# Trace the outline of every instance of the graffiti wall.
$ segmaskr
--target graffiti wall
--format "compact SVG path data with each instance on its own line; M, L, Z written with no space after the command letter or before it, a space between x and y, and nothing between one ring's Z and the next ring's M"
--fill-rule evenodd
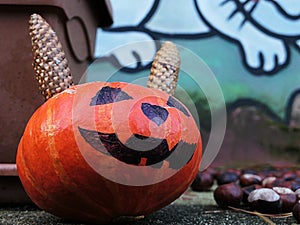
M89 67L88 80L102 80L109 71L114 71L114 76L109 76L109 80L137 81L148 75L151 61L161 42L169 39L182 49L182 61L189 61L189 55L184 54L184 50L198 56L200 61L205 64L216 79L221 89L225 101L227 125L223 143L214 161L215 164L241 163L255 163L290 162L297 163L300 159L299 153L300 101L298 97L300 90L300 3L296 0L190 0L137 0L123 1L111 0L111 6L113 10L114 23L112 27L98 30L95 56L99 59ZM196 115L199 119L204 142L208 143L212 129L212 116L211 109L208 104L214 93L205 93L205 89L197 84L207 82L201 70L197 70L195 65L191 64L187 66L196 68L189 77L180 74L179 83L192 99L196 107ZM180 99L180 92L176 96Z

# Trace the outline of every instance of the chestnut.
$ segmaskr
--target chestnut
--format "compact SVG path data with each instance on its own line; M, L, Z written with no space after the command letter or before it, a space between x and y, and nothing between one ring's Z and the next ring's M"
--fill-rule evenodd
M273 169L271 168L269 169L267 169L260 171L259 175L261 175L263 177L281 177L283 172L277 169L273 168Z
M252 209L262 213L279 213L280 211L280 196L273 190L269 188L262 188L254 190L249 194L248 199L249 205Z
M224 184L217 187L214 192L214 198L217 204L222 208L227 208L228 206L237 207L239 206L242 200L243 196L243 192L240 186L235 183L227 183L229 184Z
M208 172L204 171L205 172L198 172L192 184L191 185L192 190L195 191L206 191L210 190L214 183L214 179L212 174Z
M293 183L291 187L291 188L294 192L300 188L300 185L297 181L297 183ZM298 192L300 195L300 191L299 193L300 189Z
M299 201L300 199L300 188L296 189L294 192L296 195Z
M227 172L231 172L235 173L239 176L240 176L242 172L240 171L242 170L236 169L230 168L232 169L227 169Z
M293 208L297 201L297 195L291 189L284 187L273 187L273 190L280 196L281 210L283 212L292 212Z
M248 186L242 188L243 194L242 202L247 205L249 203L248 201L248 197L251 192L257 189L262 188L262 186L257 184L252 185Z
M275 186L277 186L278 181L277 180L278 178L274 176L269 176L271 177L267 177L262 180L262 186L266 188L271 188Z
M216 168L211 166L212 167L208 167L205 171L202 172L205 172L210 173L213 177L214 179L215 177L218 172Z
M295 184L295 181L291 180L286 180L280 179L277 185L279 187L285 187L291 189L293 189L293 185Z
M291 181L297 178L297 177L296 173L295 173L291 171L288 171L286 172L280 177L286 181Z
M222 172L217 175L216 176L217 184L220 185L234 182L238 180L239 178L239 176L237 172L233 171L224 171L226 172Z
M256 184L261 184L262 180L263 179L259 176L254 174L250 174L244 173L246 174L242 174L239 178L239 182L242 187L248 186Z
M300 202L299 201L294 205L292 213L298 224L299 222L300 224Z

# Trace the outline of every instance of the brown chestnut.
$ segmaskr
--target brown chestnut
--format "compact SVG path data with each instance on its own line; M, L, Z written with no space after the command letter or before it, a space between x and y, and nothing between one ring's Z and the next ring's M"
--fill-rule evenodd
M275 186L276 186L278 181L277 180L278 178L274 176L269 176L271 177L267 177L262 180L262 186L266 188L271 188Z
M248 199L249 205L252 209L262 213L279 213L280 211L280 196L273 190L269 188L262 188L254 190L249 194Z
M297 195L291 189L284 187L273 187L273 190L280 196L281 210L283 212L292 212L293 208L297 201Z
M263 177L270 177L272 176L277 177L281 177L283 173L283 172L278 169L272 168L268 169L266 169L259 172L259 176L260 175Z
M239 178L239 176L237 172L233 171L227 171L219 173L216 177L217 183L219 185L230 183L237 181Z
M300 202L299 201L294 205L292 213L297 222L300 223Z
M297 178L297 177L296 173L295 173L291 171L287 171L280 177L286 181L291 181Z
M294 192L296 195L299 201L300 199L300 188L296 189Z
M239 206L242 200L243 196L243 192L240 186L235 183L227 183L229 184L224 184L217 187L214 192L214 198L216 202L219 206L223 208L227 208L228 206L237 207Z
M294 182L291 186L291 189L294 191L298 190L300 187L300 183L299 178L296 178Z
M210 173L213 177L214 179L215 177L216 176L218 172L216 168L211 166L212 167L208 167L205 171L202 172L205 172Z
M263 179L259 176L254 174L249 174L245 173L247 174L242 174L239 178L239 182L242 187L248 186L256 184L261 184L262 180Z
M257 184L255 184L253 185L247 186L242 188L243 193L243 197L242 202L247 205L249 203L248 201L248 197L251 192L257 189L262 188L262 186Z
M214 183L214 180L213 175L208 172L198 172L198 173L195 178L192 184L191 185L192 190L195 191L206 191L210 190Z

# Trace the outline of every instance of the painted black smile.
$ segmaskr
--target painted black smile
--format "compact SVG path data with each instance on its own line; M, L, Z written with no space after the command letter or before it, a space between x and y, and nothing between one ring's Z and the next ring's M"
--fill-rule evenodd
M180 169L190 161L196 148L196 144L189 144L182 141L178 142L170 151L166 139L160 139L151 137L147 137L140 135L135 134L127 140L124 145L118 138L116 134L107 134L91 130L84 129L78 126L79 131L81 135L87 143L95 149L105 154L110 155L118 160L128 164L144 166L151 166L155 168L160 168L164 160L169 161L170 168L175 169ZM134 149L129 148L128 146L134 146ZM155 146L149 150L149 146ZM135 149L142 149L140 150L133 150ZM146 148L147 150L141 150Z

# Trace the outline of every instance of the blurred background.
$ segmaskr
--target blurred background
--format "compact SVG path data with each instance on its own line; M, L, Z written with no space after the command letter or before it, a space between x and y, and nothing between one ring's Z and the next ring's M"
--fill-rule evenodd
M182 48L181 53L181 59L183 63L189 62L193 54L199 57L198 64L188 64L193 74L187 74L182 70L179 79L179 84L189 95L196 107L205 144L210 137L211 125L211 110L208 104L209 101L219 107L226 107L227 115L227 124L225 136L220 151L214 160L214 164L223 165L272 163L298 163L300 159L299 153L299 84L300 80L299 71L300 56L299 52L300 16L300 3L295 1L258 1L226 1L174 0L171 5L168 0L131 0L130 3L110 0L114 21L110 28L98 29L97 33L95 53L96 61L89 66L87 81L108 79L134 82L139 79L148 76L151 61L161 42L169 39ZM209 86L208 73L212 73L220 86L226 105L214 100L214 92L206 93L205 88ZM205 65L209 70L197 70L200 63ZM184 101L179 90L175 96ZM141 85L145 80L140 80Z

